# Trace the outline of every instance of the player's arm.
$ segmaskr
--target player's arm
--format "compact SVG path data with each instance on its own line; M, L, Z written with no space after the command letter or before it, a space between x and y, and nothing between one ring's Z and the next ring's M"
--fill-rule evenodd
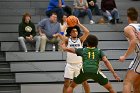
M116 80L120 80L120 78L114 70L111 64L105 55L104 57L103 55L102 60L105 64L107 68L111 71Z
M54 37L58 37L63 41L67 38L59 33L57 33L52 36Z
M83 25L81 24L79 20L78 19L78 24L77 25L83 30L83 34L80 38L81 42L84 42L89 34L89 30Z
M66 47L67 46L63 43L61 46L63 50L71 53L75 53L75 49L74 48L70 48Z
M137 40L134 32L134 28L129 26L128 26L125 28L124 29L125 36L129 39L129 46L127 50L123 56L121 56L119 60L122 62L133 52L134 52L136 45Z

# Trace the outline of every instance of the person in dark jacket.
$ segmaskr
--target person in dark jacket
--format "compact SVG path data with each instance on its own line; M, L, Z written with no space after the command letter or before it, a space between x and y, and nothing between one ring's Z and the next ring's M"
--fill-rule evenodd
M25 52L27 52L27 48L25 43L28 42L32 44L34 43L32 42L36 42L35 51L38 52L39 51L40 43L40 36L37 36L36 34L35 27L34 23L31 22L31 15L29 13L25 13L23 16L22 21L19 25L18 29L19 33L19 35L18 40L24 51Z
M46 10L46 12L45 12L47 17L50 17L52 13L53 12L57 13L58 19L59 23L61 19L62 18L64 13L66 13L68 15L72 15L72 11L71 7L70 7L67 5L65 5L65 0L50 0L50 1Z
M102 0L101 3L101 9L103 13L103 16L107 18L109 22L113 24L118 23L123 23L119 20L120 18L119 13L116 5L115 0Z
M101 15L98 4L97 5L97 0L87 0L89 8L91 9L92 13L94 13L96 15Z

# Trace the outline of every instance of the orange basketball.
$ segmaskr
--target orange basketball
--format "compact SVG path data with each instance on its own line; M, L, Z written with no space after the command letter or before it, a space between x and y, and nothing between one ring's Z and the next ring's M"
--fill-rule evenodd
M73 16L69 16L66 20L67 24L69 27L73 27L78 24L78 18L72 15Z

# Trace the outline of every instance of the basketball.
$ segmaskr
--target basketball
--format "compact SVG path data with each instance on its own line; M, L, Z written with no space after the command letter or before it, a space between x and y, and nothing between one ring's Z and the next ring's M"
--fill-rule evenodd
M67 24L69 27L73 27L78 24L78 18L72 15L73 16L69 16L66 20Z

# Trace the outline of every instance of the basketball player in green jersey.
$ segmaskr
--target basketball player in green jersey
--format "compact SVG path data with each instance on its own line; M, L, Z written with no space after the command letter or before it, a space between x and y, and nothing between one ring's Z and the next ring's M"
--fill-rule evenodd
M87 47L85 48L77 48L79 49L69 48L65 47L64 43L62 46L63 50L69 52L78 54L76 55L78 56L82 56L83 64L83 68L81 70L80 74L76 77L74 79L71 84L67 90L67 93L73 93L73 89L79 84L80 84L88 79L92 79L97 82L104 87L111 93L116 93L111 84L107 78L99 69L99 62L102 60L110 71L111 71L115 79L119 81L120 79L120 78L115 72L112 66L109 61L105 55L101 50L97 48L98 43L98 39L97 37L93 35L89 35L87 38Z

